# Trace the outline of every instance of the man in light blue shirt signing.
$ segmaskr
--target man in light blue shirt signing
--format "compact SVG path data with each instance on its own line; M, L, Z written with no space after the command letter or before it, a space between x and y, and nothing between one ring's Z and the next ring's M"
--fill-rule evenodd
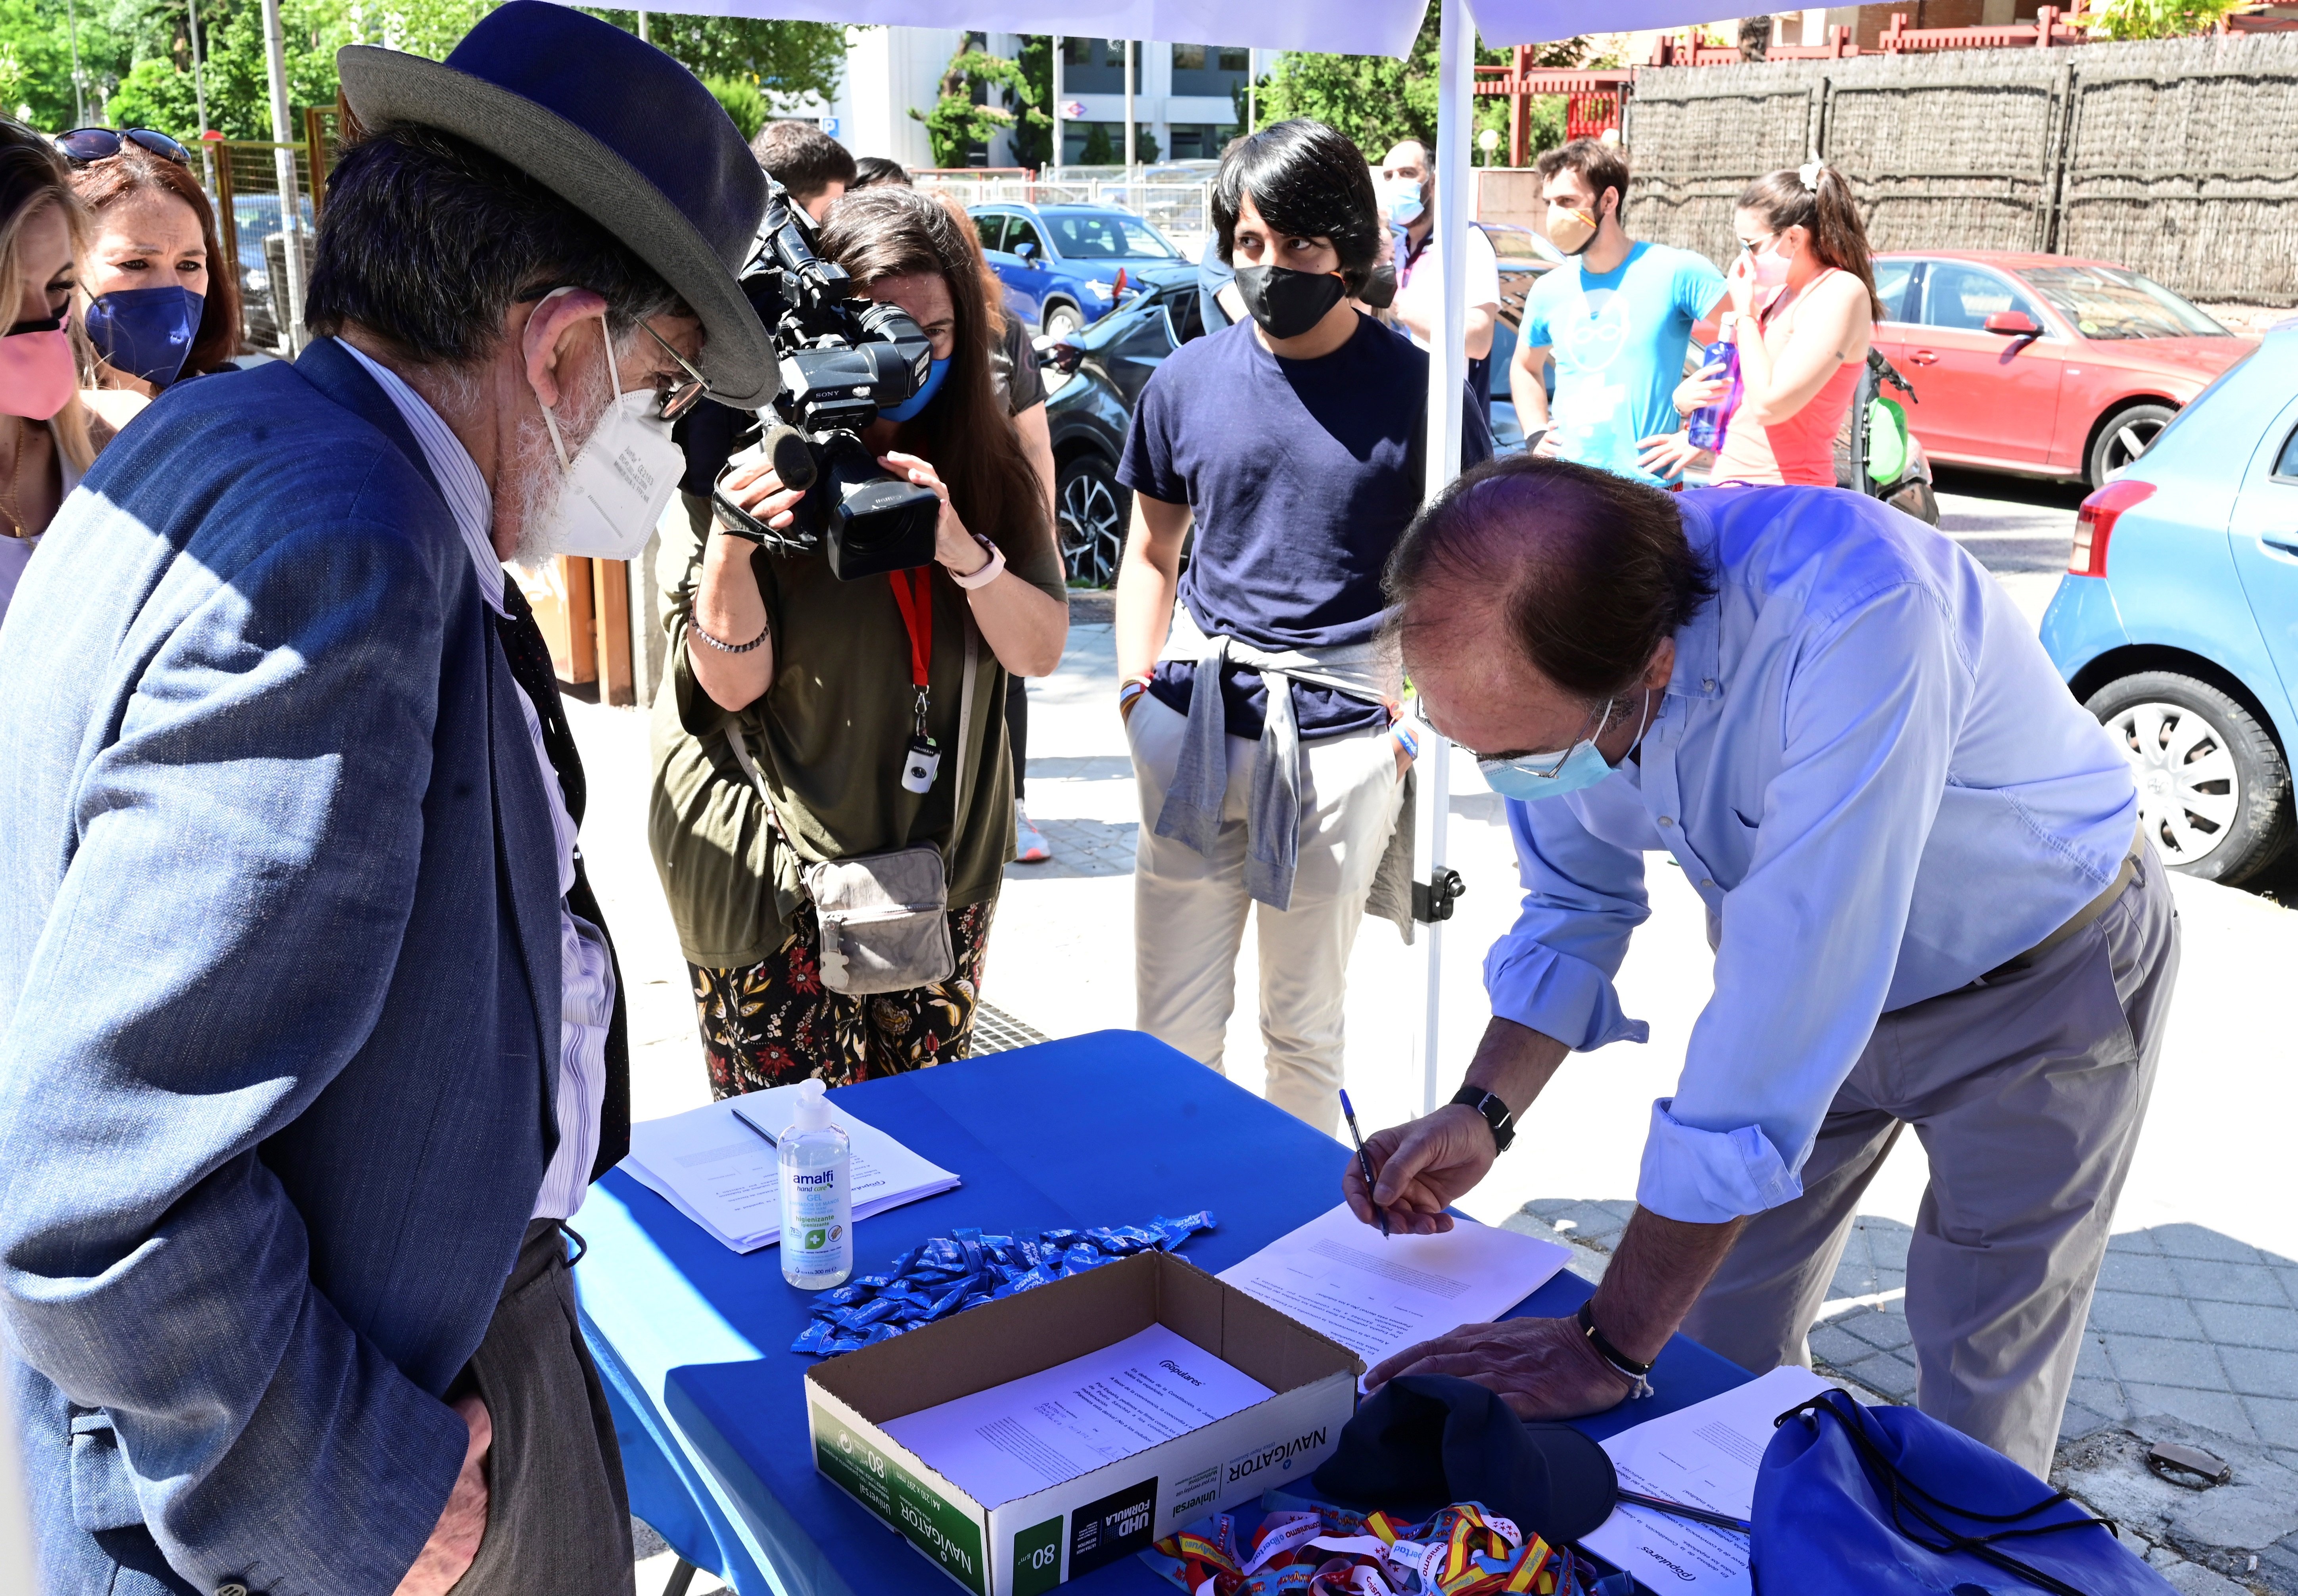
M1905 1125L1917 1126L1931 1170L1908 1261L1906 1307L1923 1410L2042 1475L2047 1470L2115 1201L2137 1139L2178 961L2177 920L2122 753L2062 685L2029 627L1984 570L1951 542L1886 506L1831 489L1735 488L1670 494L1571 462L1515 456L1464 474L1400 545L1388 570L1406 664L1429 721L1477 755L1507 806L1525 889L1522 914L1485 961L1493 1018L1453 1104L1369 1141L1375 1190L1351 1171L1343 1191L1360 1217L1432 1232L1524 1124L1533 1142L1566 1130L1529 1112L1566 1055L1648 1036L1621 1008L1612 980L1647 906L1645 856L1666 854L1706 902L1715 991L1694 1030L1675 1094L1653 1104L1633 1220L1582 1318L1467 1327L1375 1369L1373 1384L1417 1369L1478 1377L1527 1417L1570 1417L1620 1401L1676 1328L1756 1371L1809 1360L1806 1342L1864 1187Z

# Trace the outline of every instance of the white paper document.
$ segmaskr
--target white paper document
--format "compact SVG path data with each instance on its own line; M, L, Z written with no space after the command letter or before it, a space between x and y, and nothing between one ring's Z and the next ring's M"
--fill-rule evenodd
M885 1422L882 1430L983 1505L992 1507L1037 1493L1219 1420L1273 1396L1272 1391L1162 1325L1154 1325L1111 1346L1033 1375Z
M630 1152L621 1167L726 1245L740 1253L775 1245L780 1241L779 1154L765 1135L779 1136L794 1120L798 1087L791 1085L725 1099L684 1113L632 1124ZM852 1211L854 1220L956 1187L960 1179L838 1107L832 1100L831 1122L847 1132L852 1145Z
M1444 1235L1382 1236L1377 1228L1360 1223L1343 1203L1220 1274L1219 1278L1360 1354L1369 1369L1393 1353L1467 1324L1494 1320L1553 1277L1569 1258L1568 1246L1462 1220Z
M1745 1518L1750 1514L1758 1467L1780 1415L1829 1387L1829 1383L1807 1369L1786 1365L1727 1393L1637 1426L1602 1443L1617 1471L1621 1489ZM1702 1596L1749 1596L1748 1535L1637 1507L1622 1506L1579 1544L1657 1590L1700 1592Z

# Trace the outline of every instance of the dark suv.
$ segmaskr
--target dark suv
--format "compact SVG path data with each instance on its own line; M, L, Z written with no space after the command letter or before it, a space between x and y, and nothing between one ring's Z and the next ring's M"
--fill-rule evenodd
M1116 473L1135 402L1156 367L1182 344L1203 335L1194 279L1163 284L1121 306L1065 342L1051 345L1046 352L1046 413L1056 466L1056 494L1062 548L1071 583L1092 587L1113 586L1129 523L1130 492L1117 483Z

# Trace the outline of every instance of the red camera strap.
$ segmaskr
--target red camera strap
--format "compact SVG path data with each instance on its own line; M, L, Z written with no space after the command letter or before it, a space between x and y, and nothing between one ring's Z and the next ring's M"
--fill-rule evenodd
M913 682L922 694L929 690L932 638L932 566L889 573L894 596L908 633Z

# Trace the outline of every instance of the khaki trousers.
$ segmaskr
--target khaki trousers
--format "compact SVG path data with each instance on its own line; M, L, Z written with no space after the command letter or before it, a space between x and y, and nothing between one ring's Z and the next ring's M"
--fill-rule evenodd
M1343 1081L1345 971L1376 870L1397 819L1402 786L1392 740L1383 729L1303 740L1303 820L1292 904L1283 912L1251 902L1244 885L1245 809L1255 743L1227 737L1228 776L1220 830L1211 856L1154 832L1179 751L1186 718L1144 695L1126 722L1143 813L1137 855L1136 945L1138 1027L1217 1071L1223 1069L1226 1030L1235 1006L1235 966L1249 912L1257 924L1261 1025L1266 1048L1267 1099L1330 1135L1338 1128L1337 1093Z
M2091 925L2022 968L2005 968L1968 987L1885 1015L1826 1116L1802 1175L1803 1196L1753 1218L1682 1327L1687 1335L1758 1374L1785 1363L1809 1364L1806 1337L1839 1261L1860 1197L1904 1127L1913 1125L1930 1166L1907 1261L1905 1312L1916 1354L1921 1410L2046 1476L2112 1216L2147 1105L2178 960L2179 932L2164 870L2150 844L2130 886Z

